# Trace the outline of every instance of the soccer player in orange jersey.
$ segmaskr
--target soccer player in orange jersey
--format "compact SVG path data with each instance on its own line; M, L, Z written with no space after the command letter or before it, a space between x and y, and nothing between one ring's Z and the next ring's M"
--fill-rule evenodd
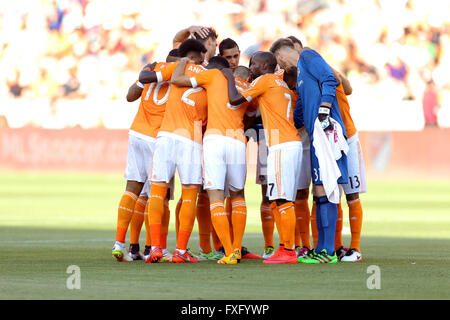
M113 247L112 254L118 261L128 261L139 260L143 258L139 251L139 236L140 228L144 219L144 211L147 200L147 195L143 189L148 177L148 173L153 153L156 136L161 124L165 109L166 94L168 90L168 83L162 83L156 88L153 86L145 85L137 81L129 89L127 96L127 101L132 102L142 97L138 110L129 132L129 142L125 178L127 181L126 190L121 199L119 204L116 237L116 241ZM130 222L132 222L132 234L129 241L135 246L130 246L131 251L129 254L125 248L125 238ZM144 67L144 70L158 69L161 64L152 64ZM171 59L177 53L171 52L167 58L167 60ZM133 217L137 220L137 222L133 222ZM150 95L154 98L149 100Z
M224 72L229 82L228 90L231 105L238 105L246 101L257 100L260 109L269 149L267 161L267 174L268 186L267 195L273 203L275 218L284 248L280 248L274 255L262 262L268 264L297 263L297 257L294 250L295 228L296 223L294 205L297 182L300 176L300 167L302 152L302 145L293 121L292 101L296 99L293 93L279 76L274 74L277 63L272 53L268 52L257 52L252 56L250 68L255 79L252 83L250 88L240 94L232 86L233 79L228 75L228 70Z
M219 55L225 58L228 62L230 66L230 69L233 70L238 66L239 66L240 54L240 50L238 44L233 40L229 38L222 40L219 46Z
M246 173L246 139L244 133L243 117L246 111L246 105L238 106L232 106L228 104L228 97L223 94L227 87L227 80L219 69L230 67L227 60L219 55L209 59L207 70L192 77L185 74L182 61L177 67L171 79L172 83L180 86L203 87L207 90L208 104L208 122L203 141L204 179L204 187L207 191L209 197L212 223L224 247L226 256L219 260L218 264L236 264L241 257L242 238L245 228L247 213L244 194L244 189ZM229 187L232 204L232 221L234 238L231 242L229 224L224 205L224 194L225 186Z
M166 107L166 112L156 142L152 166L151 179L152 183L148 208L151 234L152 248L146 263L157 262L162 258L160 239L163 209L163 198L167 191L168 183L173 177L177 168L182 186L182 202L179 215L179 228L177 238L177 246L172 258L173 263L186 263L199 262L187 253L187 246L194 223L197 194L202 181L202 127L206 120L206 94L202 88L191 89L177 86L172 83ZM203 71L203 67L199 65L204 60L203 53L207 51L199 41L192 39L188 39L182 43L178 49L179 55L183 57L182 61L189 59L197 64L188 64L186 72L191 76ZM160 82L169 80L178 62L165 67L159 72L148 72L140 77L140 82Z

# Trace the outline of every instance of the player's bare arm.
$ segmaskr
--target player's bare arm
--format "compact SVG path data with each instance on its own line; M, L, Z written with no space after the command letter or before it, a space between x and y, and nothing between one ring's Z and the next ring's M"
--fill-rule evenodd
M195 32L196 33L200 35L203 38L207 37L208 33L208 28L201 26L194 26L194 25L187 28L181 30L174 36L173 40L173 44L174 48L178 43L180 43L189 38L189 36L193 36Z
M126 98L128 102L132 102L135 101L140 98L144 87L145 86L141 83L133 83L133 84L129 89Z
M155 62L151 64L147 64L142 70L139 75L139 82L143 84L151 83L153 82L157 82L158 80L158 78L156 72L155 73L154 69L156 65L156 62Z
M188 87L192 86L189 76L185 75L185 69L187 62L191 62L189 58L185 57L181 59L180 60L180 61L173 73L171 79L171 83L177 86L182 87Z
M231 105L238 105L243 103L247 101L237 90L237 89L235 85L235 81L233 73L231 69L227 68L224 68L221 70L227 80L228 84L228 94L229 100Z

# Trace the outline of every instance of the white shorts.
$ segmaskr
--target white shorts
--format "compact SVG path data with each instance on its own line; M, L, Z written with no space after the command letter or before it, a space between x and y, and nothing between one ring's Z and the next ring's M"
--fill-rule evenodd
M258 145L257 163L256 170L256 184L263 185L267 185L267 163L268 149L265 138L260 138Z
M129 136L128 148L127 157L127 163L125 172L124 177L127 181L135 181L145 183L147 180L152 161L152 157L155 146L155 139L149 136L130 131Z
M236 191L243 190L245 185L247 165L246 164L246 144L236 139L220 135L215 135L211 134L204 137L203 142L204 183L204 190L224 190L227 185L231 191Z
M298 181L297 190L308 189L311 183L311 170L310 147L310 139L306 131L307 130L301 131L299 129L298 133L302 140L302 155L300 172L300 176Z
M348 169L349 183L342 185L345 194L362 193L368 192L367 191L366 176L361 145L358 137L358 133L347 140L349 146L349 150L347 155Z
M156 141L153 157L151 176L150 180L153 182L164 182L169 183L175 175L175 171L177 168L181 184L202 184L202 145L182 136L167 132L159 132Z
M268 181L267 186L267 195L269 200L284 199L288 201L295 201L297 190L300 177L300 173L302 157L302 143L299 141L293 141L274 145L276 146L269 147L269 152L267 162L267 177Z

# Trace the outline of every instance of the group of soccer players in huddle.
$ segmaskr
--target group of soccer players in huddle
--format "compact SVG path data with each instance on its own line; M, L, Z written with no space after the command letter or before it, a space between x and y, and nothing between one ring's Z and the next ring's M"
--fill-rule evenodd
M215 260L220 264L235 264L244 259L262 259L265 264L299 263L318 264L342 261L354 262L362 260L359 246L362 221L362 210L359 194L366 191L364 167L358 135L352 120L346 95L351 94L352 89L346 77L330 67L316 51L305 47L296 37L281 38L273 43L269 52L258 51L251 56L249 68L239 65L240 52L238 44L228 37L219 44L219 55L216 56L217 33L213 28L193 26L177 32L173 40L174 49L168 54L166 61L145 65L137 81L128 89L127 102L141 99L138 111L130 129L126 173L127 187L119 203L116 240L111 254L119 261L143 260L147 263L167 262L180 263L195 263L204 260ZM260 208L262 228L265 243L263 256L249 252L242 244L247 216L244 188L246 179L246 143L253 138L258 144L257 183L261 185L262 199ZM172 253L167 250L168 227L170 215L168 201L173 199L174 177L176 169L182 186L181 196L176 208L176 250ZM342 192L346 194L351 232L351 246L345 249L342 242L343 215L340 198ZM196 255L187 247L196 218L198 225L200 251ZM144 222L146 231L145 251L140 253L139 235ZM279 235L280 242L276 251L273 239L275 225ZM311 212L307 201L312 180L313 205ZM130 226L130 248L126 250L125 237ZM310 225L314 242L310 241Z

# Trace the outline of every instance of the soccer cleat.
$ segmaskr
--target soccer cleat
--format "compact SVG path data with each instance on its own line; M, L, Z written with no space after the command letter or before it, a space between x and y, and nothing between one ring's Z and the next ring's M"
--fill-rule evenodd
M343 246L340 247L340 248L336 250L336 254L338 258L338 260L341 260L343 256L344 257L346 253L349 249Z
M261 256L250 252L246 247L242 246L241 251L242 259L259 259L263 258Z
M152 247L145 261L145 263L155 263L159 262L163 255L162 249L158 246L154 246L156 247Z
M273 247L269 246L270 247L265 248L264 253L262 256L262 260L263 258L264 260L269 258L274 255L275 251Z
M172 257L173 257L171 253L166 249L164 249L163 252L163 256L160 261L161 263L165 263L172 262Z
M216 259L216 252L213 250L212 250L208 253L204 253L202 249L200 249L199 252L198 256L198 260L203 261L214 260L218 260L223 256L221 256Z
M128 254L129 256L133 261L138 260L144 260L144 256L143 255L139 250L139 244L130 244L129 250Z
M225 256L221 259L216 262L219 264L237 264L238 262L235 254L234 252L229 255L230 256Z
M187 248L186 251L188 254L189 255L193 258L197 260L199 260L199 256L193 253L191 249L189 248Z
M238 263L240 263L241 259L242 259L241 250L237 248L237 249L234 250L234 253Z
M218 260L222 259L225 255L218 251L214 250L211 250L212 254L210 260Z
M283 252L281 252L277 255L274 255L268 259L264 260L262 264L294 264L298 262L296 252L293 250L283 250Z
M355 262L362 261L362 257L361 253L356 250L357 249L351 248L353 249L349 249L343 257L342 257L340 261L347 262Z
M333 264L338 262L336 252L332 255L327 254L327 253L326 249L323 249L320 253L316 253L313 249L312 251L314 251L312 253L308 253L305 257L301 258L298 259L299 262L307 264Z
M296 254L298 258L303 257L310 251L310 249L306 247L297 247L295 251L296 251Z
M201 261L194 258L186 251L185 251L182 255L178 249L176 249L173 254L172 257L172 262L175 263L197 263Z
M123 246L120 244L116 242L113 247L112 252L112 256L115 257L118 262L120 262L124 261L129 262L133 261L133 260L129 255L124 245Z

